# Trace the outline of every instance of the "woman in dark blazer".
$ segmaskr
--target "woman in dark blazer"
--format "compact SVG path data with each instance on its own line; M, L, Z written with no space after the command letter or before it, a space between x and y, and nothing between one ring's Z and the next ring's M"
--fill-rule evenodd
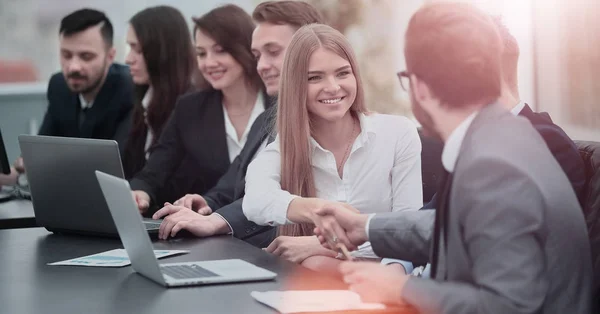
M127 43L130 49L125 60L128 65L135 87L136 94L131 119L131 129L127 142L123 159L124 170L126 178L130 179L143 168L175 106L177 99L183 94L193 90L193 79L199 75L195 59L195 55L188 26L181 12L171 6L157 6L144 9L136 14L131 18L127 36Z
M264 95L262 83L256 69L256 62L250 49L254 24L250 16L242 9L234 5L226 5L215 9L199 18L194 18L194 34L198 65L206 86L203 90L182 96L177 102L176 106L143 170L131 180L132 190L141 212L146 214L150 205L162 206L164 202L173 201L188 193L202 194L212 187L225 172L245 143L248 132L257 116L270 106L269 98Z

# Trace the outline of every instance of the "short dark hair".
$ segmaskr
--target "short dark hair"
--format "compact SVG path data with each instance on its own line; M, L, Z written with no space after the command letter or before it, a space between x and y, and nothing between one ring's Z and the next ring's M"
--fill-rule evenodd
M274 24L288 24L293 26L298 29L304 25L316 23L320 24L324 24L324 20L322 16L316 8L308 3L301 1L268 1L259 4L253 12L252 17L256 22L261 23L266 22Z
M466 3L437 2L423 6L410 19L405 38L405 54L407 70L428 84L434 93L444 104L454 107L477 103L492 103L500 96L501 84L501 55L502 49L499 34L489 15L472 5Z
M108 47L112 47L114 34L113 27L110 21L103 12L94 9L84 8L71 13L63 18L60 25L59 33L65 36L69 36L80 32L97 25L102 24L100 31L103 38L107 46Z
M520 51L517 40L510 32L507 26L503 22L501 16L491 16L496 26L502 42L502 53L501 57L502 63L502 70L504 81L512 88L517 88L518 84L517 73L518 62Z
M260 90L263 87L261 79L257 71L257 61L251 50L252 34L255 28L255 25L251 17L241 8L232 4L228 4L216 8L198 18L191 18L195 24L193 32L195 36L198 31L201 31L210 37L235 59L242 67L247 80L255 87Z

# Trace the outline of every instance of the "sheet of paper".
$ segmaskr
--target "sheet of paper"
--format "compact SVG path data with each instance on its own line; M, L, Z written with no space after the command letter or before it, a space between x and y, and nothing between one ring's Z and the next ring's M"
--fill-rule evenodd
M53 263L48 263L48 265L75 266L111 267L123 267L131 264L125 249L116 249L100 253ZM187 250L154 250L155 255L158 259L169 256L173 256L173 255L189 253Z
M358 294L348 290L314 290L312 291L275 291L259 292L255 291L251 292L251 296L258 301L273 308L283 314L307 312L325 312L349 310L375 310L384 309L385 305L378 303L363 303Z

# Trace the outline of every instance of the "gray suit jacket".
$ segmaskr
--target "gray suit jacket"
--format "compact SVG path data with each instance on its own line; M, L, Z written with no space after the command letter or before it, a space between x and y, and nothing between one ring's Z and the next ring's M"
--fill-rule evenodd
M441 247L436 277L432 279L410 277L403 291L403 299L424 313L589 313L591 304L592 272L589 242L581 208L566 176L548 149L541 137L527 120L512 115L497 105L490 105L481 110L469 128L462 144L454 172L448 205L447 247ZM370 222L369 237L375 252L378 256L417 261L428 260L435 217L434 211L417 211L376 215Z

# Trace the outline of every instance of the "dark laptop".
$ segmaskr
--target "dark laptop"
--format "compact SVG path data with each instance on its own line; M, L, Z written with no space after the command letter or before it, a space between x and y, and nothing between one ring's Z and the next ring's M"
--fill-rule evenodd
M4 143L1 131L0 129L0 173L2 174L9 175L11 172L10 165Z
M0 174L9 175L11 172L10 164L8 158L1 132L0 130ZM13 193L8 192L0 190L0 202L9 200L13 198Z
M124 177L117 141L105 140L59 137L20 135L19 140L22 155L26 169L37 224L52 232L71 233L117 237L118 233L95 175L95 171L101 171L122 178ZM149 233L157 233L161 221L157 220L145 219L144 223Z

